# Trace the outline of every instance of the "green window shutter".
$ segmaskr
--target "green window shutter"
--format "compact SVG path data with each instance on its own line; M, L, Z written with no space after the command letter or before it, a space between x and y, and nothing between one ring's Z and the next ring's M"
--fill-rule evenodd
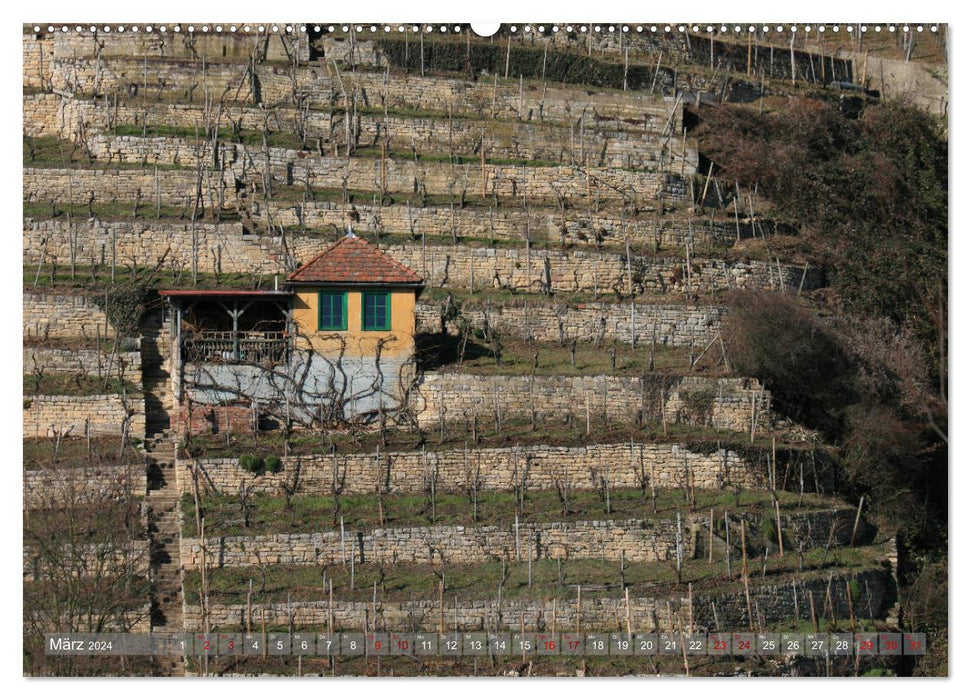
M318 296L318 330L347 330L347 314L346 309L347 305L346 292L333 292L319 291Z

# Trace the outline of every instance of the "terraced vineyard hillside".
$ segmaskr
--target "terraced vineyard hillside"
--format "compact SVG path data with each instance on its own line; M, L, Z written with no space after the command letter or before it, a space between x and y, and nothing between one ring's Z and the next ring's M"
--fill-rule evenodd
M187 33L24 32L24 226L25 672L40 674L600 675L733 673L739 663L716 657L248 658L146 658L118 664L45 658L36 636L48 631L264 632L500 632L901 631L915 622L902 618L897 527L843 463L852 450L880 449L846 442L817 372L843 382L842 349L819 354L801 344L843 329L844 272L820 249L814 223L791 214L773 193L736 177L710 131L727 103L754 120L810 103L848 120L880 103L878 86L857 90L862 62L824 43L720 34L523 27L481 39L464 27L363 31L279 25L279 31ZM415 312L414 380L401 404L367 416L274 404L200 406L187 399L182 308L171 305L171 291L279 292L293 271L351 232L423 278ZM910 674L911 658L792 659L746 660L752 675ZM751 320L761 318L759 331L810 371L790 384L752 358ZM938 38L921 36L917 56L936 61ZM805 383L823 388L807 401Z

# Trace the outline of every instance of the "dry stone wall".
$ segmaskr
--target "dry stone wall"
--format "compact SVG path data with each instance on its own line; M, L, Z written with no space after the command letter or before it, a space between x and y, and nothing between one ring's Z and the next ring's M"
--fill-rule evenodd
M248 60L254 51L270 61L287 61L294 57L299 61L306 62L310 54L308 34L301 32L286 33L282 30L288 23L277 23L281 31L276 33L208 32L168 32L113 33L108 34L86 31L81 32L25 34L24 45L42 41L51 43L55 58L64 59L99 57L106 59L135 57L191 59L200 62L203 57L207 59L237 59ZM272 28L273 22L264 24Z
M549 84L545 89L532 82L523 84L517 79L483 80L475 81L434 76L396 75L394 80L386 80L385 71L359 70L352 74L342 71L342 77L347 95L356 95L365 106L375 109L389 108L441 114L469 114L483 117L537 121L576 125L575 139L579 142L581 127L622 128L681 133L683 114L676 99L639 92L627 92L590 87L565 87ZM343 93L339 93L338 106L344 106ZM576 98L582 90L582 101Z
M120 378L140 387L142 380L141 354L138 350L112 353L77 347L73 349L52 348L39 346L23 346L23 362L24 372L33 374L46 373L64 373L103 377Z
M97 203L141 200L146 209L157 201L167 205L189 205L196 192L196 173L191 170L161 170L143 169L113 170L81 170L54 168L25 168L23 170L24 187L23 192L24 200L31 202L49 202L53 200L60 204L88 204L91 193L95 194ZM210 210L218 201L218 181L210 182L204 178L203 185L204 202Z
M516 338L526 336L533 341L566 343L570 340L632 343L643 346L654 340L662 346L703 346L720 330L722 321L729 311L726 307L669 304L665 305L643 304L619 304L606 302L577 304L531 301L526 304L507 304L488 305L484 308L467 303L463 305L462 316L477 329L488 327L497 331L504 337ZM441 320L444 303L418 301L416 308L417 331L421 333L440 333L442 328ZM446 323L446 331L454 334L459 332L454 320Z
M94 578L102 575L126 572L133 576L148 576L151 546L149 540L134 540L124 545L105 543L90 545L81 545L76 550L66 545L63 552L53 555L56 562L70 562L70 571L57 571L58 577L65 574L79 578ZM50 572L46 570L49 564L51 554L39 552L31 547L25 546L23 552L23 578L25 582L43 580L49 577Z
M272 565L317 567L344 564L352 557L360 564L377 563L387 564L410 563L439 564L475 563L526 558L543 559L594 559L652 563L674 560L679 538L678 525L674 517L642 519L537 523L523 522L501 526L468 527L462 526L420 527L349 532L331 531L314 533L208 538L204 544L196 538L180 539L180 559L186 570L201 569L204 560L209 567L248 567ZM849 508L784 516L781 520L784 537L810 549L848 543L855 510ZM696 534L709 521L704 515L682 519L680 537L686 558L696 557Z
M443 144L448 144L450 154L478 157L484 147L487 158L586 164L599 167L660 170L669 165L680 168L683 159L687 173L696 171L698 157L695 145L686 143L675 152L664 145L669 140L658 132L628 125L602 124L592 119L584 123L582 140L571 127L545 123L485 120L471 117L382 115L368 112L356 115L352 129L339 112L336 116L329 110L302 111L286 107L275 108L269 122L270 130L306 135L308 146L325 148L331 155L345 154L349 134L355 147L388 147L391 152L442 154ZM152 128L162 126L205 131L206 115L202 104L120 104L107 111L97 100L74 99L58 94L44 93L24 96L24 124L27 135L80 140L97 133L108 134L117 126ZM225 130L230 117L240 130L261 131L267 123L267 112L255 107L228 107L222 125Z
M565 377L557 376L483 376L453 373L426 373L414 404L417 419L422 426L431 427L445 421L471 421L474 416L481 425L515 419L535 420L540 424L551 421L571 420L581 424L589 418L591 424L643 422L661 422L661 411L667 423L708 427L747 433L754 425L756 432L763 432L775 424L771 409L771 395L754 379L692 377L670 380L667 386L659 385L651 378L608 376Z
M207 539L204 553L201 541L183 537L180 542L180 555L183 566L190 570L202 568L203 555L209 567L244 567L266 565L322 566L342 564L352 557L359 563L416 563L437 564L444 560L449 563L471 563L501 560L514 560L517 556L517 529L511 524L506 527L472 527L452 526L374 530L370 532L348 532L343 543L340 531L305 534L287 534L256 537L228 537ZM525 559L530 546L535 559L565 558L569 559L601 558L619 561L622 551L631 562L666 561L674 556L677 536L675 522L666 520L648 521L614 521L555 523L518 523L518 550ZM682 526L684 542L689 542L687 522Z
M23 334L25 338L44 340L50 338L79 338L96 339L99 334L103 338L111 338L115 336L114 330L109 324L105 314L90 297L24 292L23 297Z
M301 629L325 629L331 620L336 631L360 630L364 628L405 632L438 631L442 616L459 631L519 631L521 623L531 632L574 630L624 632L628 604L623 597L598 597L592 594L582 597L578 620L576 604L546 599L519 600L457 601L446 596L444 610L437 599L378 603L335 600L332 607L328 601L254 604L249 622L245 604L210 603L206 616L213 629L240 630L256 627L265 616L266 624L281 627L291 624ZM762 626L791 625L794 619L810 621L810 595L818 606L829 597L835 617L848 619L850 606L847 599L847 582L857 580L863 597L853 605L856 618L880 619L895 599L889 575L884 568L872 568L849 574L795 580L795 597L791 581L778 581L750 587L749 598ZM747 596L738 584L715 592L695 592L690 604L686 594L659 592L656 597L631 596L629 600L631 627L635 632L670 632L691 619L696 630L749 629ZM201 609L197 604L185 606L185 629L203 629Z
M482 491L553 490L557 481L571 489L599 489L601 477L615 489L650 487L718 489L737 485L741 490L766 489L768 477L764 450L721 448L704 451L677 444L638 443L561 447L538 445L504 448L368 454L318 455L283 458L281 473L253 475L240 468L238 458L177 460L177 483L184 493L191 493L196 477L200 489L235 495L243 482L256 494L278 495L284 483L299 494L330 495L335 481L345 494L373 494L378 483L386 493L421 493L434 482L439 492L463 492L478 479ZM801 472L806 491L827 492L832 488L832 471L825 455L782 450L777 452L777 488L798 490Z
M30 396L24 398L23 421L23 436L28 437L45 437L57 431L75 436L92 435L111 435L120 436L126 423L129 437L145 438L145 412L144 399L139 395L122 396L118 394L88 396Z
M261 221L269 220L273 225L339 232L351 225L360 232L411 236L417 241L422 236L452 237L524 243L527 232L531 241L587 246L602 245L623 247L628 239L635 248L683 248L687 243L694 250L703 250L710 246L729 247L738 240L754 237L753 227L745 221L738 223L698 218L691 221L656 219L644 214L636 217L627 217L608 211L597 212L569 209L560 214L540 209L524 211L520 208L483 209L448 206L419 207L417 195L412 205L375 206L368 204L355 204L351 207L335 202L314 202L280 205L272 203L269 212L261 206L256 214Z
M82 502L92 497L96 500L108 492L122 494L130 492L135 496L144 495L147 490L147 479L145 466L141 463L78 468L25 470L23 475L25 507L32 508L52 507L60 505Z
M602 201L648 202L658 198L665 180L659 173L599 167L548 166L456 164L432 161L418 161L402 156L380 159L319 156L292 149L251 147L230 143L220 145L217 158L240 179L256 181L268 167L275 179L288 185L309 183L312 188L402 192L456 195L486 192L488 196L534 201L552 201L595 196ZM172 165L195 168L200 158L207 167L215 160L211 153L203 154L199 146L183 138L94 135L86 141L93 158L109 164Z
M465 288L471 291L494 288L539 292L592 292L596 294L629 294L714 293L732 289L816 289L826 282L820 268L752 260L735 262L712 258L691 258L690 268L685 259L631 254L629 265L626 254L588 250L563 251L537 247L499 248L413 244L380 246L420 275L428 286ZM298 262L306 262L332 241L331 237L308 235L271 236L246 234L240 223L199 223L195 225L157 222L109 222L93 219L75 223L73 233L76 260L103 265L112 263L155 266L164 255L173 267L190 265L193 248L199 251L199 269L208 272L286 274L287 252ZM70 257L71 234L65 222L53 220L26 220L24 226L24 264L35 265ZM149 209L152 189L137 188L138 178L125 180L122 171L105 176L120 187L140 193ZM178 204L179 188L168 186L178 182L193 187L179 172L159 173L160 186ZM642 318L634 306L634 330L647 327L653 333L654 313ZM152 176L141 177L146 188L155 187ZM630 325L630 310L628 306L626 323ZM83 199L75 188L75 200ZM189 195L180 203L188 206ZM56 185L45 183L48 191ZM60 174L81 171L55 171Z
M199 272L222 273L286 274L282 240L278 237L246 235L240 222L184 224L154 221L107 221L94 218L75 222L73 226L73 242L76 258L86 264L111 265L113 259L119 267L130 265L154 268L163 258L171 269L191 270L193 250L197 252ZM24 265L49 264L53 258L63 262L70 255L71 231L64 221L26 219L24 223ZM318 253L328 242L316 237L313 242Z
M625 296L631 292L664 294L689 290L696 293L709 293L733 289L816 289L824 284L823 272L816 268L759 261L727 261L722 259L692 258L689 269L684 259L631 255L629 268L626 254L574 250L473 248L461 246L391 246L381 247L422 276L428 286L456 286L472 289L499 288L532 291L615 293ZM299 260L309 259L309 252L301 249L301 241L294 239L293 248Z

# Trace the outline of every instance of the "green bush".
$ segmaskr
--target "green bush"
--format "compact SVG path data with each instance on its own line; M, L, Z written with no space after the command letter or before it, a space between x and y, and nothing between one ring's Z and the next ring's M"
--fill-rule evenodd
M777 541L777 535L775 523L769 518L767 517L763 519L761 526L761 533L766 542L772 543Z
M264 467L264 462L263 458L251 455L244 455L240 457L239 462L241 468L250 473L257 474L262 472Z
M862 587L858 580L854 579L849 582L849 588L851 599L854 605L858 603L860 599L862 592Z
M282 462L279 457L272 455L267 457L263 460L263 464L266 471L270 473L279 473L282 469Z

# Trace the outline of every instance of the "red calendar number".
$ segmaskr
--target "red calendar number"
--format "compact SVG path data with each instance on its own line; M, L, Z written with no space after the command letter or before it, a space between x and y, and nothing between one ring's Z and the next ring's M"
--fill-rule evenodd
M716 651L723 651L727 650L727 642L723 640L715 640L715 644L714 647Z

